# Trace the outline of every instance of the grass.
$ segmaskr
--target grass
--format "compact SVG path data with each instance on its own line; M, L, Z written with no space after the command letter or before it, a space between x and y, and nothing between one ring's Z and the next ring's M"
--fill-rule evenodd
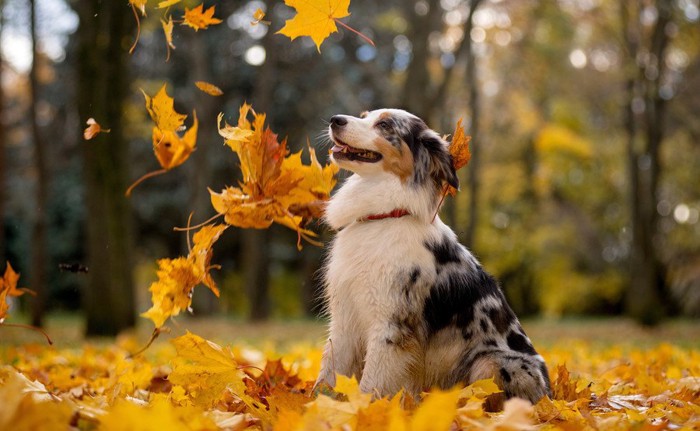
M544 319L530 319L523 321L523 326L535 345L549 346L578 340L590 343L594 346L605 347L612 345L630 345L636 347L649 347L663 342L694 349L700 348L700 320L682 319L670 320L655 328L644 328L625 318L588 318ZM253 323L227 316L214 316L201 318L184 317L167 324L171 331L160 336L158 342L163 342L189 331L218 343L260 346L264 343L283 349L285 345L304 343L321 346L326 333L326 322L318 320L276 320L267 322ZM57 347L75 347L83 343L84 321L78 314L52 314L46 318L46 330ZM0 346L44 342L41 336L25 329L0 326ZM139 318L138 327L132 334L145 343L153 329L148 321ZM112 338L107 337L90 341L99 344L113 342ZM26 323L26 318L13 316L8 322Z

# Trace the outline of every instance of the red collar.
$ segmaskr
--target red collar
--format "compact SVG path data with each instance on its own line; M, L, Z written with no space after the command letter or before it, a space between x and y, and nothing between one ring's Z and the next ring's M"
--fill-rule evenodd
M358 221L362 222L366 221L379 220L390 218L399 218L408 215L412 215L408 210L401 208L397 208L388 213L372 214L359 218Z

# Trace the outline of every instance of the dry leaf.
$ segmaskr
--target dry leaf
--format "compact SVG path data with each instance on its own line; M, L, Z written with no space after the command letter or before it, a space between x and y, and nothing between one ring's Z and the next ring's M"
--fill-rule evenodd
M161 328L167 319L178 314L183 310L189 310L192 302L192 294L195 287L200 284L204 284L218 297L219 291L210 274L210 270L214 268L210 263L212 256L211 248L227 227L226 225L204 225L194 236L194 245L187 257L179 257L175 259L161 259L157 261L159 268L157 272L158 280L152 283L149 289L151 293L152 307L141 315L153 321L156 328Z
M210 95L215 96L219 96L223 95L223 91L218 87L210 83L202 81L196 81L195 84L200 90Z
M218 24L222 22L222 20L213 17L215 10L215 5L205 10L203 8L204 4L203 3L192 9L185 8L185 12L183 20L183 25L187 25L197 31L201 29L205 29L209 26Z
M164 9L179 3L182 1L180 0L167 0L159 2L157 8L160 9Z
M161 19L161 22L166 42L167 50L167 54L166 61L168 61L170 56L170 49L175 49L173 42L173 34L172 36L174 25L172 20L172 16L168 16L168 21Z
M225 138L225 142L238 156L243 177L240 187L228 187L218 194L210 190L212 204L216 211L224 216L227 224L248 228L266 228L275 222L296 230L300 236L309 240L316 234L303 228L309 216L317 216L321 213L319 203L327 200L334 185L337 167L333 166L322 167L312 151L310 165L303 165L300 152L289 157L285 139L279 142L277 135L265 126L265 114L254 113L250 105L244 104L239 111L239 118L237 126L219 125L219 133ZM249 122L248 117L252 111L253 121Z
M153 127L152 139L154 152L158 161L162 168L169 170L180 165L186 161L195 149L198 129L198 122L196 113L193 113L193 124L184 134L182 138L172 131L163 131L157 127Z
M256 25L261 23L266 25L270 25L271 23L270 21L266 21L262 19L265 17L265 12L260 8L259 8L254 12L253 16L253 20L251 21L251 25Z
M460 119L456 126L449 148L455 170L458 170L467 165L471 157L469 145L471 137L465 135L462 125L462 119ZM448 186L448 193L455 196L458 190L452 186Z
M86 123L88 126L84 131L83 136L85 140L89 140L93 138L100 133L109 133L111 129L103 129L100 124L95 121L94 118L89 118Z
M169 96L166 91L166 84L164 84L155 96L151 97L142 90L141 90L144 95L146 103L146 108L155 123L157 128L164 132L175 132L180 130L187 116L182 114L177 113L174 109L174 99Z

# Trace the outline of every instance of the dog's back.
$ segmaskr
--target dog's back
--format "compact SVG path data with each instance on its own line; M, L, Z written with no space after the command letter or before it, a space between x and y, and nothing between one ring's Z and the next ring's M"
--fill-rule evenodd
M469 251L458 242L454 233L435 216L443 182L457 181L452 167L436 165L450 160L446 144L423 124L423 130L419 127L403 127L415 136L401 138L395 153L357 131L345 133L331 128L336 139L363 158L359 160L352 154L339 157L340 167L348 167L360 173L350 177L332 199L326 211L326 222L339 231L330 248L325 270L327 305L331 317L329 338L319 379L334 385L336 373L357 376L362 390L380 395L394 394L402 388L414 393L433 387L445 388L493 377L503 390L505 397L517 396L535 402L550 391L546 366L529 341L495 280L485 272ZM409 178L396 174L407 170L400 146L410 139L429 148L427 152L407 146L402 151L411 151ZM393 116L403 111L392 111Z

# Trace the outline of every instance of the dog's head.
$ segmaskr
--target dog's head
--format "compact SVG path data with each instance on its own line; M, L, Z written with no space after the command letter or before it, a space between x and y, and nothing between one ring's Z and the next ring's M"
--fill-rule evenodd
M414 115L402 110L394 109L380 109L361 114L360 118L346 115L335 115L330 119L329 134L333 142L332 157L340 167L354 172L361 176L387 172L395 175L405 182L417 185L434 184L440 189L445 182L458 189L459 183L446 142L435 132L427 127L424 121Z

